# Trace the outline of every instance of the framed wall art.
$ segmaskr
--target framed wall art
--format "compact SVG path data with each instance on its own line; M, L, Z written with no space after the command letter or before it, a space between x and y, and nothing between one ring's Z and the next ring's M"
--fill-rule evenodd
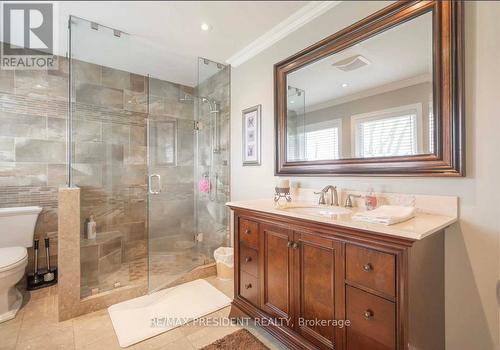
M248 166L261 165L261 105L257 105L246 109L242 111L243 139L243 165Z

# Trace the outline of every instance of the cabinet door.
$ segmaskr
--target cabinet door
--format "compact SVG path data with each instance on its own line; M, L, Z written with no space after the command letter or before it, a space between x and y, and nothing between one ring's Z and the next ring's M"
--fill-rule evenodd
M261 308L270 315L285 320L290 319L292 314L291 295L291 277L292 255L291 241L292 236L291 232L287 229L277 226L265 224L260 225L261 232L260 236L261 240L260 255L261 253L262 269L261 274L262 278L261 289Z
M294 236L294 258L295 314L295 328L298 333L321 349L334 349L338 350L343 348L343 328L335 324L335 320L344 320L344 313L342 305L344 297L343 293L343 255L342 244L338 241L306 233L296 232Z

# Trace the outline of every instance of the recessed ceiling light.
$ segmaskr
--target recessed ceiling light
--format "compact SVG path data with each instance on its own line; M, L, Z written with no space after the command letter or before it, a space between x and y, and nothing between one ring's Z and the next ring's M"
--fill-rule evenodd
M348 87L348 84L347 83L343 83L341 86L344 88Z
M200 27L203 31L210 31L212 29L211 25L210 25L207 23L202 23Z

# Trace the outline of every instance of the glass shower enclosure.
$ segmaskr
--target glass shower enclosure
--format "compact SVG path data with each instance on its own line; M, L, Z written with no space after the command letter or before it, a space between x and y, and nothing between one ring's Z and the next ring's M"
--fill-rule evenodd
M229 200L229 116L230 70L227 66L200 58L192 65L196 79L194 84L183 84L168 80L169 62L165 62L165 74L156 77L149 74L151 65L146 56L161 55L162 51L141 38L73 16L69 22L70 38L69 66L70 84L70 100L68 124L68 175L71 186L80 187L81 228L80 253L81 276L80 297L85 298L131 286L145 286L151 292L179 283L194 269L213 263L213 250L229 243L228 214L224 204ZM96 237L92 236L92 222L96 223Z

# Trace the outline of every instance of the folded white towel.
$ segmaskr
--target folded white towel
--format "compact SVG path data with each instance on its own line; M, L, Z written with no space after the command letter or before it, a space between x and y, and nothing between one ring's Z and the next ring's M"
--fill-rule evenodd
M405 221L406 221L414 217L416 212L416 208L412 207L400 206L388 205L384 205L370 211L359 212L352 216L352 220L385 225L391 225Z

